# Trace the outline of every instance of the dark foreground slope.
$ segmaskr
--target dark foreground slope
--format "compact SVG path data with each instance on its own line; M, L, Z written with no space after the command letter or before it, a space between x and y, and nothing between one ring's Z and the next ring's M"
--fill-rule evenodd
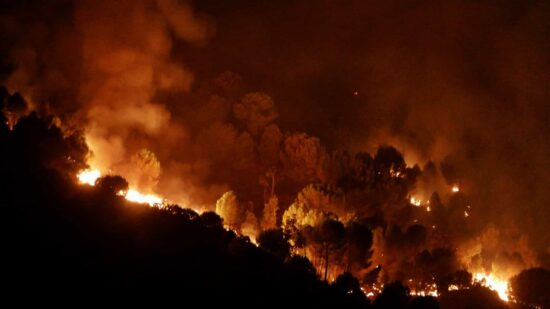
M113 193L114 188L109 186L90 187L77 185L75 176L78 169L82 168L87 149L80 138L63 134L51 121L32 114L23 118L10 131L3 118L0 131L0 178L2 243L4 260L2 272L3 285L8 286L6 293L47 294L64 298L71 295L100 297L113 296L138 298L153 297L163 299L176 299L187 302L200 300L202 304L217 303L247 305L275 304L289 301L323 306L342 305L346 302L345 295L317 279L313 270L307 262L295 259L283 263L232 232L223 229L220 218L212 213L199 214L175 207L163 210L128 202Z

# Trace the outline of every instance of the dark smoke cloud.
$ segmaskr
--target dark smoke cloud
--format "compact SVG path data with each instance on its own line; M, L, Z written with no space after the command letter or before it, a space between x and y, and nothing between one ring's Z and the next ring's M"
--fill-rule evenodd
M329 148L373 149L381 143L391 144L403 151L408 164L424 163L431 158L439 166L443 163L455 172L446 175L448 181L457 181L472 198L471 203L476 210L479 226L489 222L526 233L541 251L550 245L546 224L550 218L549 179L547 171L550 166L549 90L550 5L543 1L416 1L404 3L396 1L276 1L242 1L221 4L217 1L201 1L197 6L215 17L219 32L202 54L181 48L192 61L192 69L198 76L208 76L220 66L240 72L258 88L272 94L279 108L279 123L287 129L302 130L319 137ZM216 64L206 63L217 58Z
M159 92L175 94L190 91L194 78L183 62L174 60L172 54L174 41L179 41L194 46L203 46L213 33L213 25L205 18L196 14L188 1L160 0L134 1L69 1L61 0L50 2L3 2L2 27L1 33L3 38L2 58L9 72L4 81L8 88L22 93L36 109L51 110L60 115L69 123L85 128L86 140L94 152L90 163L104 171L123 175L142 190L153 190L158 182L163 168L159 162L166 158L166 153L172 155L176 146L185 145L188 134L184 125L172 119L170 102L159 101L156 97ZM172 170L183 175L194 167L176 165Z

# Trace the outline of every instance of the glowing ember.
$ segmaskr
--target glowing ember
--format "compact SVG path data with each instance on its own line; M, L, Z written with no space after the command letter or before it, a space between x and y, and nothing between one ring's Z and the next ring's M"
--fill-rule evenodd
M454 291L459 290L459 287L457 285L451 284L450 286L449 284L448 291Z
M466 211L464 211L464 217L467 217L465 218L469 217L469 213Z
M437 291L435 290L421 290L417 291L415 290L411 290L410 293L411 295L416 296L427 296L438 297L439 295Z
M159 205L163 204L163 199L160 197L153 194L143 194L135 190L129 189L124 196L126 200L127 200L138 203L144 204L148 204L151 206Z
M438 297L439 295L437 291L437 285L434 283L429 284L419 283L415 283L413 279L409 279L409 284L411 288L410 290L410 294L414 296L427 296Z
M421 202L423 202L419 199L414 198L416 197L411 197L410 199L410 203L413 205L418 207L421 206Z
M508 290L508 282L497 278L492 274L487 275L482 273L476 273L474 276L474 281L498 293L498 295L501 299L505 301L509 301Z
M452 192L456 193L461 191L460 190L460 189L458 185L453 185L452 190Z
M96 169L87 169L78 173L77 177L80 183L89 185L94 186L97 180L101 175L100 171Z

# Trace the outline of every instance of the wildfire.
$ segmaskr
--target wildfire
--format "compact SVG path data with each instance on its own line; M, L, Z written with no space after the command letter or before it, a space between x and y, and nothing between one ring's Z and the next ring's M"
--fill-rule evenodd
M473 281L494 291L498 294L499 298L506 302L510 301L508 293L508 281L497 278L493 274L475 273ZM167 201L163 198L154 194L144 194L134 189L130 189L126 191L120 191L118 195L123 196L126 200L142 204L146 204L157 207L162 207ZM92 186L96 184L98 177L99 179L102 175L98 169L91 168L80 171L77 176L79 183ZM420 296L428 296L439 297L436 284L430 284L418 289L415 288L411 289L411 295ZM367 291L361 288L367 297L371 298L380 293L383 286L379 287L373 284ZM418 207L422 206L422 200L418 199L414 197L410 197L410 204ZM459 290L459 286L451 285L448 291ZM452 192L459 192L460 188L457 185L453 185ZM252 243L257 246L256 238L250 237ZM470 217L468 211L464 211L464 217ZM429 211L431 210L429 206L425 209ZM433 224L432 229L437 228ZM468 209L471 207L468 204Z
M152 194L143 194L135 190L131 189L126 192L120 192L125 198L126 200L143 204L148 204L151 206L162 205L164 201L164 199L156 195Z
M509 301L508 289L508 281L497 278L491 273L487 275L483 273L475 273L474 276L474 281L498 293L498 296L503 300L507 302Z
M414 198L416 197L410 197L410 203L413 205L418 207L421 206L422 201L419 199Z
M152 194L144 194L134 189L130 189L126 191L121 191L117 194L124 197L126 200L142 204L148 204L151 206L158 206L164 204L164 199L156 195ZM93 186L96 184L97 179L101 177L101 172L97 169L90 168L82 171L77 174L77 178L79 183L88 185Z
M457 285L453 284L451 284L450 286L449 284L448 291L454 291L459 290L459 287Z
M94 186L97 180L101 175L100 171L96 169L88 169L82 171L78 173L77 178L80 183L89 185Z
M419 290L413 289L410 290L410 294L414 296L426 296L439 297L439 293L437 291L437 286L434 282L433 284L429 285L423 289Z

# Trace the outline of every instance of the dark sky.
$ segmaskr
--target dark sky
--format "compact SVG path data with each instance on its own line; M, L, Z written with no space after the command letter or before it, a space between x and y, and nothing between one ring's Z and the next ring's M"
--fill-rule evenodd
M401 1L196 1L197 11L208 13L216 24L217 33L205 48L193 50L185 57L194 74L210 76L225 68L241 73L249 83L273 95L277 103L286 107L281 110L282 122L297 129L307 129L337 145L339 134L365 135L364 130L370 131L383 124L393 131L414 135L405 128L410 124L418 130L434 129L407 123L409 116L415 118L456 108L459 113L451 111L453 118L468 117L462 113L486 114L502 108L515 115L512 109L523 107L516 101L527 92L535 92L536 100L545 101L547 97L544 89L548 76L545 69L548 64L548 5L540 1L409 1L405 4ZM431 137L408 136L415 141L430 146ZM357 89L359 97L351 96Z

